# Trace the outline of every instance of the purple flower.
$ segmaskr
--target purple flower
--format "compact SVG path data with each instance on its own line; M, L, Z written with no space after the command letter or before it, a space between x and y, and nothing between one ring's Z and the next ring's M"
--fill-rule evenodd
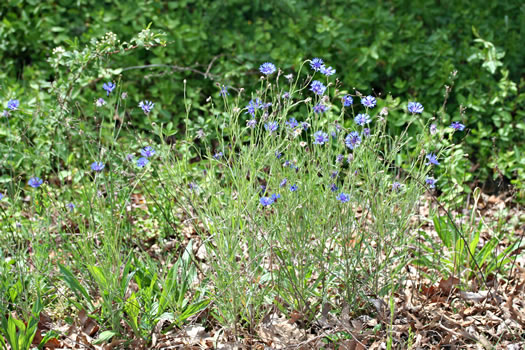
M427 165L434 164L434 165L438 165L440 164L437 159L435 154L431 153L430 153L426 155L426 157L428 160L429 161L425 164Z
M453 123L449 126L452 128L456 130L463 131L465 129L465 125L464 125L459 122L451 122Z
M342 192L337 196L337 200L338 200L343 203L345 203L349 201L350 199L349 195L346 194Z
M260 72L266 75L269 75L275 72L276 70L276 68L274 64L269 62L265 62L267 63L263 63L259 68Z
M272 198L268 197L261 197L260 200L259 199L261 205L265 207L270 205L275 201Z
M246 113L248 113L252 116L255 116L256 110L261 109L262 109L264 105L263 105L262 101L258 98L254 99L256 100L250 100L250 101L246 107L247 111Z
M7 102L7 108L11 110L17 110L19 106L19 100L15 99L12 99Z
M398 182L397 181L393 183L392 186L392 190L397 191L399 191L401 189L402 185Z
M142 168L146 166L149 162L149 161L146 157L142 157L137 160L137 166L140 168Z
M372 96L369 95L361 99L361 104L368 108L372 108L376 106L376 99Z
M279 194L273 194L272 193L271 198L273 202L277 202L277 199L281 198L281 195Z
M355 131L354 131L347 135L347 136L345 139L345 143L348 148L353 149L357 147L361 142L361 138L357 132Z
M107 97L113 91L116 86L114 83L110 82L103 84L103 88L107 93Z
M289 190L292 192L296 192L298 190L298 186L297 185L294 185L290 186Z
M333 192L339 191L337 190L339 189L334 182L332 185L331 183L330 190Z
M132 161L134 159L134 155L132 154L127 154L126 156L126 160L128 161Z
M96 161L91 164L91 169L94 171L99 172L103 170L105 166L102 162L96 162Z
M266 123L265 125L266 131L267 129L270 133L270 134L277 130L278 128L278 123L276 122L268 122L270 123Z
M315 71L319 71L324 64L323 60L319 58L313 58L310 64L311 68Z
M298 122L297 121L295 118L292 117L286 122L285 123L287 127L292 129L298 126Z
M407 108L410 113L415 114L420 114L423 112L424 108L421 103L417 102L409 102Z
M306 131L309 127L310 125L306 122L302 122L301 125L302 129Z
M326 68L324 64L322 67L321 65L320 72L323 74L327 76L330 76L336 73L336 70L330 66L331 67Z
M336 158L336 163L341 163L343 161L344 157L342 154L338 154Z
M226 97L228 94L229 96L228 87L224 85L221 85L220 88L220 94L222 97Z
M311 87L310 90L316 94L319 95L323 95L326 90L326 86L324 84L317 80L315 80L311 83Z
M257 124L257 120L255 119L251 119L246 122L247 127L251 128L255 128L256 124Z
M0 194L0 199L1 201L4 197L4 196L1 192Z
M343 105L344 107L348 107L352 105L353 103L353 99L351 95L345 95L342 99Z
M222 158L223 154L223 152L218 152L214 154L213 157L214 159L219 160Z
M282 98L284 99L288 99L290 98L290 94L289 92L285 92L284 94L283 92Z
M95 102L96 107L101 107L105 105L106 103L106 101L102 98L98 98Z
M71 203L66 204L67 209L71 212L75 209L75 204L70 202Z
M435 124L431 124L429 129L431 134L431 135L435 135L437 132L437 125Z
M354 122L358 125L362 126L371 122L371 119L369 115L367 114L359 114L354 118Z
M7 117L11 116L10 115L9 111L7 110L3 110L2 115L2 116Z
M429 184L429 188L435 188L436 179L435 179L431 177L430 177L425 180L425 181L428 186Z
M314 144L322 145L327 142L328 142L329 138L327 133L320 131L318 131L313 134L314 139Z
M154 107L154 103L150 102L152 101L140 101L138 106L142 109L145 114L149 114L153 108Z
M33 177L28 181L28 185L34 188L38 188L39 187L43 184L43 180L41 178L37 177Z
M364 128L363 130L363 134L365 137L369 137L370 135L370 129L368 128Z
M313 108L314 113L318 114L323 113L327 110L328 110L328 107L321 103L317 103Z
M333 179L335 179L337 177L338 173L338 171L332 171L331 176L329 176Z
M279 186L282 188L282 187L286 186L287 182L287 178L284 178L281 182Z
M282 157L282 153L278 151L275 151L275 155L277 159L280 159Z
M153 156L156 153L154 149L150 146L147 146L140 150L141 155L148 158Z

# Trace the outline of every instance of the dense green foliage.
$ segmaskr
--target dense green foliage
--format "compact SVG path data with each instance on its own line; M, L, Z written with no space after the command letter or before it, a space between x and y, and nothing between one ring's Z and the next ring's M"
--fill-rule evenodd
M375 2L349 1L252 1L233 0L212 2L202 1L144 1L130 7L127 1L82 0L70 1L9 0L0 4L0 61L2 65L0 98L4 104L8 98L19 98L36 109L47 103L50 96L42 93L56 74L47 60L55 46L70 48L111 31L125 41L152 22L152 27L166 32L167 47L125 55L112 55L105 63L112 71L96 70L73 89L83 94L73 94L77 100L92 100L99 96L90 82L112 74L123 73L126 82L124 89L131 96L141 95L154 100L162 108L153 121L180 123L184 115L182 78L188 78L188 100L196 105L218 91L206 77L240 88L252 80L246 72L258 73L256 69L262 61L271 60L283 69L296 68L303 59L319 56L333 63L343 84L365 93L385 94L391 93L404 99L417 98L429 113L435 113L443 103L446 85L453 87L448 97L446 113L442 114L443 123L460 119L471 131L464 142L464 150L469 153L481 179L502 174L517 181L525 179L523 159L524 101L522 72L525 53L520 37L525 25L524 10L521 1L495 2L480 5L476 2L442 2L427 0L410 1L402 0ZM213 130L206 111L194 108L192 129ZM457 178L472 180L469 163L464 161ZM392 126L407 122L395 111L391 116ZM183 71L174 67L189 67L206 75L189 70ZM136 68L145 65L160 65L152 68ZM140 118L143 127L150 123Z

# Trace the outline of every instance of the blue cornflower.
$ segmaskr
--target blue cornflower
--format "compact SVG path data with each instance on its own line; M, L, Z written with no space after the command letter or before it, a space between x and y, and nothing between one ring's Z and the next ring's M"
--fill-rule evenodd
M95 102L96 107L101 107L105 105L106 103L106 101L102 98L98 98Z
M286 122L285 123L287 127L292 129L298 126L298 122L297 121L295 118L292 117Z
M41 178L37 177L33 177L28 181L28 185L34 188L38 188L39 187L43 184L43 180Z
M270 122L265 124L265 128L270 132L270 134L277 130L278 128L278 123L276 122Z
M246 122L247 127L251 128L255 128L256 124L257 124L257 120L255 119L251 119Z
M94 171L99 172L103 170L105 166L102 162L96 162L96 161L91 164L91 169Z
M71 203L66 204L67 209L71 212L75 209L75 204L70 202Z
M256 100L250 100L250 101L246 107L247 111L246 113L248 113L252 116L255 116L256 110L259 109L263 108L264 105L263 105L262 101L258 98L254 99Z
M423 112L424 108L421 103L417 102L409 102L407 106L408 111L413 114L420 114Z
M297 185L294 185L290 186L289 190L292 192L296 192L298 190L298 186Z
M150 101L146 100L147 101L140 101L139 105L138 106L143 110L145 114L149 114L153 108L155 104Z
M435 135L437 132L437 125L435 124L431 124L429 130L431 135Z
M276 68L274 64L269 62L266 62L261 65L259 69L261 73L266 74L264 75L269 75L275 72L276 70Z
M316 94L319 95L323 95L326 90L326 86L321 82L317 80L315 80L311 83L311 87L310 90Z
M260 185L260 193L263 194L266 192L266 185L262 184L264 185Z
M107 93L107 97L113 91L116 86L114 83L110 82L103 84L103 88Z
M361 99L361 104L368 108L372 108L375 107L377 102L375 98L374 97L369 95Z
M344 156L342 154L338 154L336 158L336 163L340 163L344 160Z
M277 199L281 198L281 195L279 194L272 194L270 198L271 198L273 202L277 202Z
M150 146L147 146L140 150L141 155L148 158L153 156L156 153L154 149Z
M323 60L319 58L313 58L310 64L311 68L315 71L319 71L324 64Z
M128 161L132 161L134 158L135 157L134 154L127 154L126 156L126 160Z
M275 150L275 155L277 159L280 159L282 157L282 153L277 150L276 152Z
M198 185L196 183L192 182L191 181L188 185L189 189L192 190L196 190L194 191L198 190Z
M223 154L223 152L218 152L214 154L213 157L214 159L218 160L222 158Z
M314 139L314 144L322 145L327 142L328 142L329 138L327 133L320 131L318 131L313 134Z
M363 130L363 134L365 137L369 137L370 135L370 129L368 128L364 128Z
M429 188L435 188L435 183L437 182L435 178L430 177L425 180L425 181L428 186L429 184Z
M325 75L328 76L330 76L336 73L336 70L330 66L330 67L327 68L327 67L323 65L320 69L320 72Z
M463 131L465 129L465 125L461 124L463 123L457 122L451 122L453 123L449 126L452 128L456 130Z
M328 110L328 107L321 103L317 103L313 108L314 113L318 114L323 113L327 110Z
M220 94L222 97L226 97L228 94L229 96L228 87L224 85L221 85L220 90Z
M287 167L291 165L291 162L288 160L287 160L283 163L283 167Z
M345 139L345 143L348 148L353 149L358 146L361 142L361 138L357 132L355 131L354 131L347 135L347 136Z
M19 100L15 99L12 99L7 102L7 108L11 110L17 110L19 106Z
M360 126L362 126L371 122L371 119L369 115L367 114L358 114L354 119L355 123Z
M146 157L142 157L137 160L137 166L140 168L142 168L146 166L149 162L149 161Z
M265 207L270 205L275 201L272 198L268 197L261 197L260 200L260 204Z
M286 186L287 182L287 178L284 178L281 182L279 186L282 188L282 187Z
M1 192L0 194L0 199L1 201L4 197L4 196Z
M7 110L3 110L2 115L4 117L8 117L10 116L10 112Z
M339 191L337 190L339 189L334 182L332 185L331 183L330 190L333 192Z
M305 131L309 128L310 124L306 122L302 122L301 125L301 126Z
M431 153L430 153L426 155L426 157L428 160L429 161L425 164L427 165L434 164L434 165L438 165L440 164L437 159L435 154Z
M337 177L338 173L338 171L332 171L331 175L329 176L333 179L335 179Z
M285 99L289 99L291 97L289 92L285 92L284 94L283 92L282 98Z
M343 203L345 203L349 201L350 199L349 195L346 194L342 192L337 196L337 200L338 200Z
M343 105L344 107L348 107L352 105L353 103L353 99L351 95L345 95L342 99Z
M401 190L402 184L400 184L400 183L396 181L396 183L395 181L392 185L392 189L393 191L397 191Z

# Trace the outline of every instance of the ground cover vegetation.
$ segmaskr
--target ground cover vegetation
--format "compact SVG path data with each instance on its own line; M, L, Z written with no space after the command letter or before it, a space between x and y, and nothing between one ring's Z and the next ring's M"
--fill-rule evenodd
M524 342L525 306L522 298L525 275L523 265L524 179L522 47L518 43L523 6L512 2L480 8L469 3L444 6L428 1L375 3L329 2L319 15L319 5L308 2L153 2L131 7L125 1L107 9L102 1L80 1L76 6L55 2L12 1L0 6L3 69L0 96L2 107L0 190L0 346L13 349L46 348L166 348L179 346L209 348L233 346L248 348L427 348L444 346L496 348L518 348ZM81 12L80 4L94 10Z

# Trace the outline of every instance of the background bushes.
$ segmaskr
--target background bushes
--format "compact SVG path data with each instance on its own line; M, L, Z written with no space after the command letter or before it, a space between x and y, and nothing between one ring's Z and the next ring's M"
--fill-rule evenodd
M235 88L250 88L254 78L245 75L247 70L258 76L257 68L261 62L271 61L281 68L296 69L305 58L321 57L336 69L343 86L350 86L365 94L390 94L403 100L419 100L425 107L425 112L441 117L443 125L455 120L462 121L470 130L462 145L471 162L458 163L457 177L468 181L476 177L482 181L502 175L517 184L525 183L524 139L525 121L525 101L523 72L525 51L520 34L525 31L525 5L519 1L479 3L423 0L361 1L247 1L235 0L213 1L138 1L132 7L129 1L79 0L73 1L7 0L0 5L0 99L5 104L9 98L20 98L29 109L43 110L52 97L44 92L55 75L47 59L56 46L69 47L87 42L110 31L116 33L119 39L127 40L152 22L152 28L166 32L168 46L108 57L107 66L113 69L111 79L118 80L116 74L122 73L122 87L131 97L139 95L154 100L161 111L148 121L137 114L134 121L146 131L151 122L180 124L185 116L182 79L186 78L188 99L193 105L191 117L194 129L214 133L207 110L199 107L209 95L218 94L219 90L208 78ZM102 94L93 83L76 85L78 101L92 101ZM394 128L405 122L400 111L392 110L389 115L389 127ZM108 77L108 71L91 71L91 82ZM440 113L446 94L446 86L450 87L446 106ZM181 70L173 67L190 67L194 70Z

